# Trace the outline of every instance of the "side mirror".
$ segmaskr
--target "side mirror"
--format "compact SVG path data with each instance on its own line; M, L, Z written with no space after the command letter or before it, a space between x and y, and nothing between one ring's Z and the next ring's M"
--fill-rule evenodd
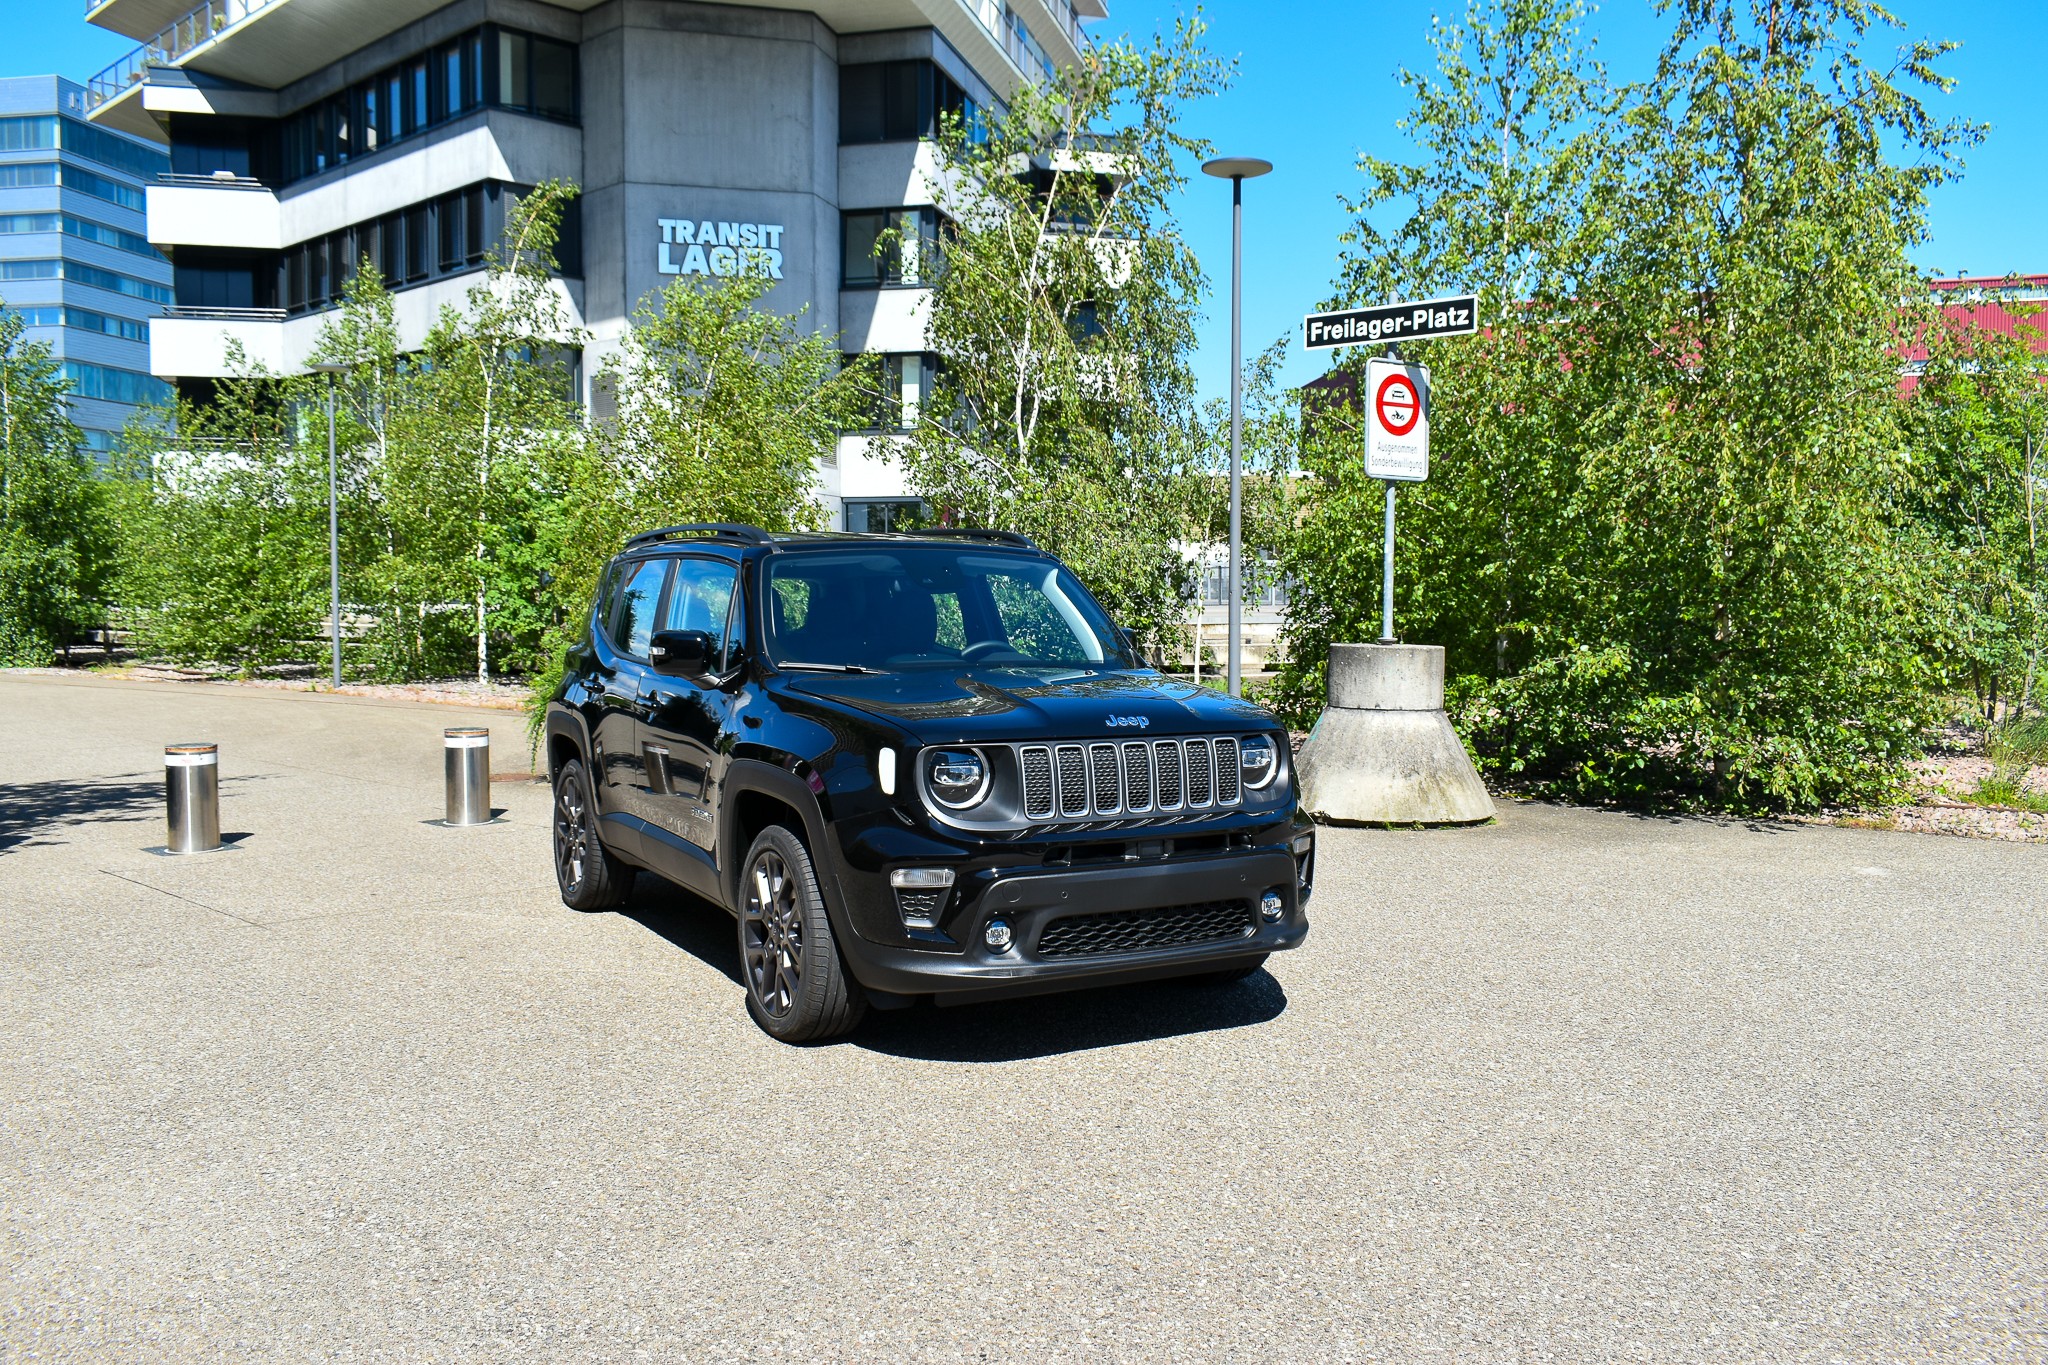
M714 650L713 640L708 633L700 630L658 631L652 637L649 649L650 662L655 671L664 675L691 678L702 677L709 671Z

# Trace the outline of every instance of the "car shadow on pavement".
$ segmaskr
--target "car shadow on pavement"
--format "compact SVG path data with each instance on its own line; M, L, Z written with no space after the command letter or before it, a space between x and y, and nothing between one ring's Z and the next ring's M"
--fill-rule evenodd
M846 1041L870 1051L915 1060L984 1063L1014 1062L1164 1038L1253 1026L1275 1019L1287 1008L1286 992L1265 969L1229 985L1188 980L1147 983L952 1007L923 1006L873 1015Z
M733 917L720 907L653 874L638 874L630 897L616 912L724 974L734 985L742 985L737 938Z
M65 842L52 836L78 824L136 819L151 813L161 814L166 794L162 774L133 774L77 780L0 784L0 854L27 847Z
M1146 983L954 1007L921 1006L872 1014L845 1042L878 1053L917 1060L990 1063L1018 1061L1162 1038L1259 1025L1278 1017L1288 1005L1285 991L1265 969L1229 985L1186 980ZM737 939L732 916L711 903L652 874L641 874L618 913L742 985Z

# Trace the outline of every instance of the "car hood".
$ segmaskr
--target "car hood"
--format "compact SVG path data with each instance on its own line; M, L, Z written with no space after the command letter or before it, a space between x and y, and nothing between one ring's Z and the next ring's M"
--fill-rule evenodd
M951 669L869 676L783 673L778 680L790 692L848 706L893 721L929 742L1117 738L1272 728L1277 722L1262 707L1208 688L1172 679L1151 671Z

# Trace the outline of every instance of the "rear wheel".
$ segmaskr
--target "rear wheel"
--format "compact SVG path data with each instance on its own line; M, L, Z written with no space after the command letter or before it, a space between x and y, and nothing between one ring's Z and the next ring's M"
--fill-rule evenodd
M561 898L566 905L581 912L612 908L626 899L632 887L633 869L605 848L600 838L586 770L581 760L569 760L557 772L554 783L553 852Z
M830 925L808 851L792 831L772 825L760 834L747 855L740 890L739 943L749 1012L763 1030L779 1040L791 1043L816 1041L843 1035L857 1026L866 1013L867 999L847 972Z

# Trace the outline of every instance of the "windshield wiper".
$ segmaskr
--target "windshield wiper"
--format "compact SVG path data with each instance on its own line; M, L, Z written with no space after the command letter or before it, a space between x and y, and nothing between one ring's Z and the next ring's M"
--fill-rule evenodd
M872 675L882 674L884 670L869 668L862 665L833 663L783 662L776 665L780 669L791 670L833 672L838 673Z

